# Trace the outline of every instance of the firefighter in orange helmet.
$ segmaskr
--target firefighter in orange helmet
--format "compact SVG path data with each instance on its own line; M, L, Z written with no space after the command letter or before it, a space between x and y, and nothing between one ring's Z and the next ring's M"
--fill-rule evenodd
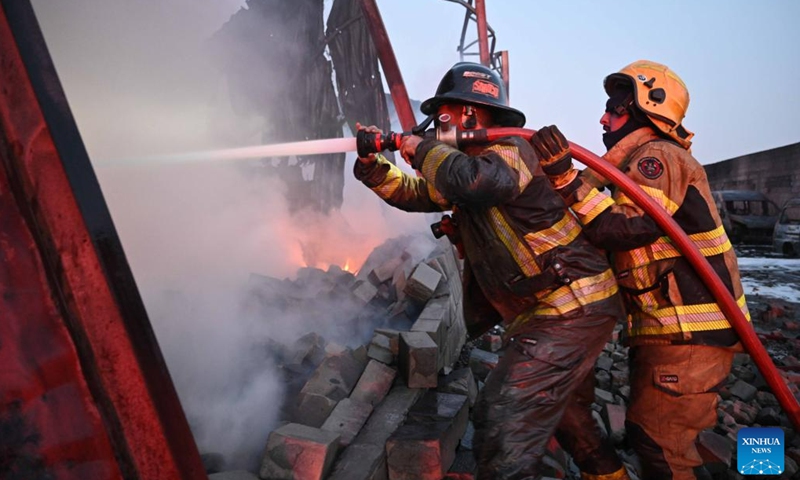
M542 128L531 140L553 185L575 212L592 243L613 253L614 270L628 310L627 340L631 348L631 398L626 421L627 434L643 465L643 479L694 479L703 465L694 443L700 431L716 424L717 391L729 374L734 353L741 350L738 338L716 301L687 260L651 218L621 191L611 188L611 195L600 192L609 182L589 169L579 173L572 165L568 142L555 126ZM689 152L692 135L682 124L689 102L689 93L683 81L668 67L651 61L637 61L606 77L604 85L609 98L600 122L604 129L603 139L608 151L603 158L624 172L670 213L707 258L749 319L736 259L714 203L704 169Z
M594 364L623 310L612 271L603 253L588 241L578 224L550 184L530 143L519 137L508 137L489 144L471 145L462 151L439 140L408 136L399 148L404 158L422 175L418 178L405 173L379 155L360 159L355 165L355 176L388 203L405 211L432 212L451 210L464 253L464 314L469 334L475 338L499 322L506 325L504 356L488 378L474 412L478 478L495 480L540 478L541 461L553 433L565 449L572 454L585 479L628 479L627 474L612 446L603 439L590 413L594 394ZM504 84L496 72L480 64L458 63L445 74L435 94L421 105L423 113L454 119L452 129L473 130L496 126L522 127L526 119L522 113L508 106Z

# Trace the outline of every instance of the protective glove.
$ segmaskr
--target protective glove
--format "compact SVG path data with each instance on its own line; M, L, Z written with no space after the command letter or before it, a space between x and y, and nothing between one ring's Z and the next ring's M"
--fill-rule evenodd
M374 165L376 161L376 154L371 153L364 157L358 157L358 161L362 167L366 167ZM373 125L367 126L360 124L360 122L356 122L356 128L358 131L363 130L369 133L374 133L381 134L382 132L379 128Z
M539 158L543 171L548 177L551 183L557 190L564 187L569 184L575 179L579 172L574 168L569 144L565 137L555 125L542 127L532 138L531 142Z

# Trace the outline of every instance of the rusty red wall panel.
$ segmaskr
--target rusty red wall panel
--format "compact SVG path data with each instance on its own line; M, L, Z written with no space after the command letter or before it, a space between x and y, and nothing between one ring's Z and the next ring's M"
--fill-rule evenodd
M0 157L2 172L0 199L3 216L0 245L3 263L0 273L2 324L0 343L0 418L37 430L21 440L28 451L41 458L38 467L65 473L55 478L168 480L206 478L202 464L102 194L60 85L29 2L21 0L0 0ZM13 452L0 440L0 477Z
M75 347L53 299L35 243L13 196L5 168L0 168L0 329L0 446L0 478L54 478L72 480L122 478L109 439L82 372Z

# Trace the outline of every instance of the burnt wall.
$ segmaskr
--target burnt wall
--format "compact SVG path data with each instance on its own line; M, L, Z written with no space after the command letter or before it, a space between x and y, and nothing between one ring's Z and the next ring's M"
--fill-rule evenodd
M793 197L800 197L800 142L785 146L741 156L704 166L712 190L752 190L759 191L765 194L779 206L783 205L787 200Z

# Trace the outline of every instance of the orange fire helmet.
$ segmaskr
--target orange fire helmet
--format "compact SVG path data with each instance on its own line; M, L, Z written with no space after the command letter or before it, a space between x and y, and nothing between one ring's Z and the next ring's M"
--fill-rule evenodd
M686 86L679 76L666 66L658 63L645 60L640 60L626 66L618 72L607 76L604 81L604 88L610 96L619 82L632 83L634 92L634 99L637 107L646 114L657 128L684 147L688 149L694 134L683 127L682 122L688 108L690 100L689 94Z

